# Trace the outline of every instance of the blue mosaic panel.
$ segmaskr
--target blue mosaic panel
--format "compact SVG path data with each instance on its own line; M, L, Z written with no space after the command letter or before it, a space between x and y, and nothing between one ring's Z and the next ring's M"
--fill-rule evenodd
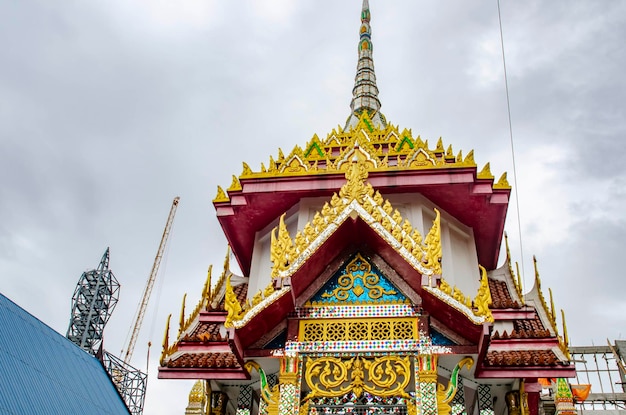
M456 345L456 343L451 340L431 327L430 330L430 334L432 341L432 345L451 346Z
M313 297L309 302L313 305L385 304L394 303L408 303L409 301L384 275L361 254L357 253L347 261Z

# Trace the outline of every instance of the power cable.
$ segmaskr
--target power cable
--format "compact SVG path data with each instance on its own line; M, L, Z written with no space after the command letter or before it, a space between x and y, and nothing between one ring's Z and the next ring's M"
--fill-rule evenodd
M526 283L524 263L524 255L521 223L519 201L519 189L517 179L517 175L514 144L510 101L507 71L506 66L505 52L503 35L500 0L497 0L498 15L501 46L504 75L505 86L507 106L510 142L511 153L513 168L514 193L515 195L518 231L519 235L520 254L521 258L523 286L526 287Z

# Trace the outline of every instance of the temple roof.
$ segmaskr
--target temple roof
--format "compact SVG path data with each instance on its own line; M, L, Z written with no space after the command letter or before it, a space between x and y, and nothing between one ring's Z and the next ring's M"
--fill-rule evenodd
M363 112L356 128L349 131L333 130L323 141L316 136L303 149L296 145L286 157L280 149L277 159L270 157L269 168L262 165L260 171L254 172L246 163L240 177L234 176L232 183L226 192L220 187L214 202L218 218L240 267L245 274L249 271L256 232L266 227L303 198L310 197L330 197L344 185L345 172L356 155L365 160L370 184L383 195L398 193L420 193L474 231L479 262L489 269L496 268L510 191L505 173L496 182L488 164L478 170L472 150L465 157L461 151L455 156L451 145L446 150L441 138L433 149L428 142L413 136L410 130L400 131L397 126L388 125L382 129L374 126L368 114Z

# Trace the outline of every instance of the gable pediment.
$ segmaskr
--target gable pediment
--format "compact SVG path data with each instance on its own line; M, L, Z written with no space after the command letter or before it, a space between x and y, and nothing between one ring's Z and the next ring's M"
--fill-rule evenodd
M305 306L363 305L394 304L407 304L411 301L365 256L360 252L356 252L332 276L313 297L308 300Z

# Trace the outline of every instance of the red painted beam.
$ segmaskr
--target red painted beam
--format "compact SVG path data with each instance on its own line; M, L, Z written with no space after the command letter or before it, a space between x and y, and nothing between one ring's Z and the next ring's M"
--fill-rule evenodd
M225 380L250 380L251 378L249 373L244 368L234 369L211 369L189 368L178 368L158 367L158 379L190 379L195 380L202 379Z

